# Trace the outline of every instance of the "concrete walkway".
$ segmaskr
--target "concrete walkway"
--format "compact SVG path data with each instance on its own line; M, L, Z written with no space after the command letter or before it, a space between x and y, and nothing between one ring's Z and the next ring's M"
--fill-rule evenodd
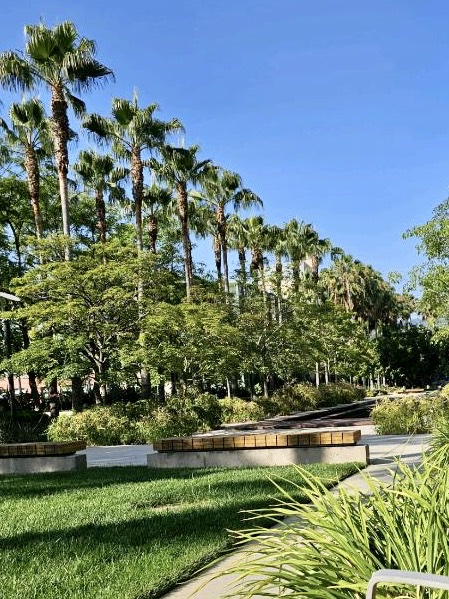
M154 452L152 445L122 445L120 446L109 446L89 447L85 450L77 452L87 456L87 467L93 467L129 466L147 466L147 455Z
M381 482L390 482L395 463L398 458L410 464L419 464L422 452L426 449L430 435L417 435L410 437L397 435L385 436L376 435L371 424L357 427L340 427L344 428L359 428L362 432L361 444L367 444L370 448L370 464L365 471ZM218 573L226 570L243 559L246 554L240 549L203 574L178 587L164 596L163 599L222 599L226 596L232 596L232 588L236 583L236 576L222 576L214 578ZM88 467L120 466L129 465L146 465L146 457L148 453L155 453L151 445L137 445L133 446L91 447L80 453L86 453ZM343 487L358 489L364 491L368 491L363 474L357 474L350 477L341 483Z

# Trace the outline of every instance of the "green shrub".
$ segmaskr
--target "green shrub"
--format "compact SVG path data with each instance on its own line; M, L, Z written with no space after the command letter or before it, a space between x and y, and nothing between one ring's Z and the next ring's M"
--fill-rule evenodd
M275 391L271 397L269 403L265 405L268 409L272 409L274 414L285 415L297 412L313 410L317 407L318 401L318 397L317 388L311 384L301 383L291 385L287 385Z
M197 417L192 413L187 413L179 414L164 406L155 409L151 416L144 417L136 423L136 433L140 443L151 443L156 440L163 438L172 437L189 436L196 432L200 429L200 423Z
M446 384L439 392L439 396L444 399L447 400L449 400L449 384Z
M106 406L88 408L82 412L71 415L67 415L63 414L50 424L48 431L48 439L54 441L65 441L77 439L83 440L89 445L109 445L126 444L134 442L138 436L136 430L135 422L124 416L119 416L114 413L114 408Z
M51 424L48 430L48 438L54 441L83 440L89 445L112 445L136 443L147 443L163 437L180 436L188 435L201 430L208 430L211 426L204 420L211 419L212 402L207 398L202 397L197 405L193 405L190 399L175 397L168 399L167 404L163 406L156 406L150 402L142 401L127 404L123 403L118 403L107 406L94 407L72 415L63 414ZM209 405L209 411L201 405Z
M381 434L411 434L428 433L433 429L437 422L443 415L448 413L448 403L443 394L435 396L409 396L393 399L381 399L372 412L372 419L378 433Z
M238 543L245 545L245 557L223 574L238 575L243 582L241 588L233 590L233 597L290 596L314 599L321 596L330 599L364 599L368 582L373 572L382 568L413 570L435 574L449 575L448 547L449 511L445 508L449 500L449 468L440 469L439 460L423 457L423 468L417 469L404 463L398 464L398 471L391 482L380 482L369 476L364 476L371 493L367 495L340 486L337 491L327 490L321 481L300 467L298 471L303 478L309 503L300 504L285 490L283 501L268 510L257 510L253 527L235 534ZM378 587L377 595L384 598L401 596L410 599L436 599L442 596L441 592L408 587L396 588ZM268 528L259 524L258 519L268 516L274 523L289 517L276 528Z
M191 394L186 397L186 405L187 409L192 411L198 418L200 428L206 429L212 429L217 427L222 421L222 411L221 406L217 397L210 393L203 393L199 394Z
M318 398L318 405L324 407L329 407L341 404L344 404L362 400L366 394L366 390L360 387L356 387L348 383L340 382L338 383L330 383L326 385L321 385L317 388Z
M218 400L221 410L221 423L228 423L252 421L262 420L265 416L265 412L262 406L257 402L242 399L233 397L234 398L225 398Z

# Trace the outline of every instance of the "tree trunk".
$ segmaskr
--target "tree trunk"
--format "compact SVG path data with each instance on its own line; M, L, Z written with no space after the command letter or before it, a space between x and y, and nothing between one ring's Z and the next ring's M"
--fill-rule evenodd
M246 294L246 255L244 247L238 247L238 256L240 268L239 272L240 283L239 296L241 300Z
M139 253L143 250L142 214L143 194L143 167L140 149L133 147L131 155L131 171L132 195L135 206L135 217L136 237L137 249Z
M81 377L77 376L73 376L71 380L72 386L72 412L78 412L82 411L83 407L83 397L82 392L83 390Z
M263 392L264 398L268 398L269 397L268 382L268 376L264 376L263 379Z
M25 153L25 168L27 175L28 186L33 214L35 225L35 233L38 240L42 239L42 222L40 208L40 180L39 167L36 154L32 147L27 147Z
M182 241L184 253L185 272L186 280L186 296L188 301L190 301L191 295L191 289L193 282L192 248L189 234L188 211L188 196L186 186L182 184L177 186L178 197L177 206L181 229Z
M142 367L140 371L141 396L141 399L148 400L150 397L151 386L150 383L150 378L147 369Z
M300 267L298 262L296 261L292 261L292 270L293 288L295 293L298 293L299 289L300 273Z
M215 263L217 274L217 278L219 289L221 290L223 286L222 263L221 258L222 258L220 242L218 236L214 235L213 240L213 247Z
M106 208L103 193L101 189L97 189L96 194L95 200L96 204L97 224L96 226L98 231L99 240L102 244L106 242L106 233L107 229L106 220Z
M7 372L8 386L8 392L10 404L10 412L11 422L14 422L15 418L15 412L16 404L15 395L14 380L14 376L12 372ZM11 358L12 352L11 328L9 319L4 319L3 322L4 339L6 359Z
M276 256L275 276L276 294L276 302L275 306L277 323L282 324L282 274L283 270L282 263L282 258L278 253Z
M318 283L319 277L319 259L316 255L312 255L311 257L312 279L315 284Z
M227 397L227 398L231 399L232 397L231 384L229 378L226 378Z
M151 214L148 218L148 227L149 245L151 253L156 253L157 251L156 247L158 234L158 224L156 215Z
M36 376L35 371L29 371L27 372L31 397L35 405L38 405L39 399L39 392L37 387ZM26 324L25 319L21 319L21 326L23 345L26 350L29 346L30 342L27 325Z
M70 238L69 192L68 194L68 178L69 157L68 153L69 127L69 122L67 114L67 103L65 100L62 86L52 86L51 110L52 114L51 123L51 129L54 147L58 176L63 226L63 234ZM65 260L70 261L70 248L68 244L65 249Z
M217 227L219 244L222 254L223 268L224 280L223 278L224 286L224 290L225 294L229 294L229 280L228 261L227 250L226 227L226 220L223 206L219 205L217 212Z

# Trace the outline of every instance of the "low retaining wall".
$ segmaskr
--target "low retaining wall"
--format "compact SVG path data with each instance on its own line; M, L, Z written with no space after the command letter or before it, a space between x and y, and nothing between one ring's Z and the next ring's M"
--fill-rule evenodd
M30 457L22 457L0 458L0 474L25 474L70 471L85 469L87 468L87 460L86 455L82 454L78 455L52 456Z
M342 463L355 462L369 464L369 447L365 445L355 445L355 446L283 448L261 449L248 449L225 451L216 451L163 452L147 455L147 467L164 468L181 468L229 467L252 466L276 466L296 464L325 463Z

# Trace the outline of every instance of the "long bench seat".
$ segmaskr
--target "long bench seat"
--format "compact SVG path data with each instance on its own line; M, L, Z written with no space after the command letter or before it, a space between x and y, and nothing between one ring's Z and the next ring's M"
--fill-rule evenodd
M333 430L334 431L268 434L260 433L221 435L210 435L163 439L153 442L153 448L159 452L186 451L206 451L252 449L260 449L294 447L343 446L356 444L361 438L360 430L349 431Z
M71 441L69 442L40 442L20 443L0 444L0 474L24 474L48 472L67 471L82 469L87 468L87 462L86 455L75 453L86 448L86 443L83 441Z
M318 462L331 463L355 462L367 464L369 460L369 448L365 445L356 445L361 438L361 430L336 430L330 431L319 431L295 433L251 433L223 435L219 434L207 434L190 437L161 439L153 443L153 448L158 452L147 456L148 467L164 468L264 466L285 465L299 463L314 463Z

